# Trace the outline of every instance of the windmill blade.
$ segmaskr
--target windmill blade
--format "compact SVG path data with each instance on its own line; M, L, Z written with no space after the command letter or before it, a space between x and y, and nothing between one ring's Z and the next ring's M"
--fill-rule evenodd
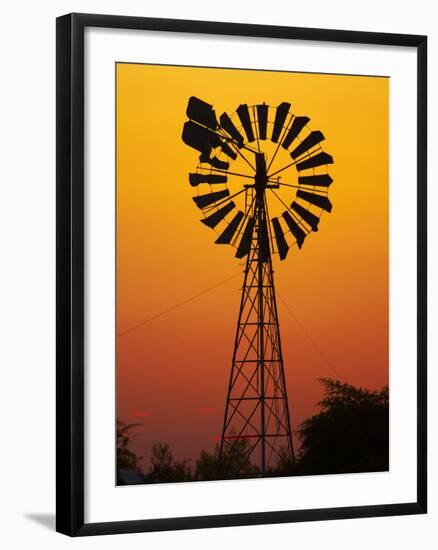
M224 112L220 117L220 123L222 128L236 141L239 148L243 147L244 141L243 137L237 129L230 118L227 113Z
M295 160L307 151L325 139L324 135L319 131L312 131L291 153L291 157Z
M329 187L333 181L331 177L327 174L320 175L300 176L298 178L298 183L301 185L314 186Z
M207 163L216 168L223 170L228 170L229 168L229 163L221 160L219 158L215 157L211 158L202 154L201 155L199 159L201 163Z
M333 164L333 157L325 152L321 152L297 164L297 170L300 171L307 169L329 164Z
M267 225L266 220L260 220L259 241L259 255L261 262L266 262L270 255L270 245L269 241Z
M230 195L230 193L228 189L219 191L193 197L193 200L198 207L198 208L202 209L213 204L226 197Z
M302 206L298 203L294 201L291 205L291 208L311 227L312 231L318 231L319 218L315 215L307 210Z
M187 116L197 122L213 130L217 129L218 125L215 113L211 105L196 97L193 96L189 98L188 106L186 112Z
M188 121L184 124L182 138L183 142L189 146L199 151L210 158L211 148L217 147L220 143L220 138L210 130L192 121Z
M236 110L245 132L248 140L248 142L253 142L255 139L251 121L248 106L247 104L241 104Z
M284 236L284 233L279 221L278 218L272 218L271 220L273 227L280 258L281 260L285 259L288 253L289 247Z
M201 220L201 222L211 228L213 228L221 222L230 211L234 209L235 203L231 201L206 218Z
M226 141L222 140L220 146L222 150L226 155L234 160L237 158L237 155L233 150L228 144Z
M254 227L255 223L255 218L249 218L237 250L235 257L242 258L249 253L251 247L252 237Z
M233 237L238 228L240 223L244 216L244 212L238 211L234 218L232 220L215 242L217 244L230 244Z
M320 195L305 191L301 190L298 190L296 196L314 205L319 207L328 212L332 212L332 205L330 201L327 196Z
M271 141L277 143L285 121L289 111L291 104L290 103L282 102L277 108L275 118L274 125L271 138Z
M256 106L258 123L259 133L259 139L266 140L267 132L268 105L264 104L260 104Z
M300 227L289 213L289 212L285 211L282 215L285 221L295 238L297 242L298 247L301 249L302 246L307 233Z
M293 121L292 125L282 143L282 148L288 149L291 144L299 134L304 127L310 120L308 117L296 117Z
M227 177L222 175L212 174L190 173L189 176L190 185L197 186L201 183L218 184L222 184L227 182Z

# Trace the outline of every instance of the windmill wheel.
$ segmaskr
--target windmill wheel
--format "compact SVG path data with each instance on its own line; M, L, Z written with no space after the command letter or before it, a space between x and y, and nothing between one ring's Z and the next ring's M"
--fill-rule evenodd
M217 233L216 244L232 244L236 249L236 257L242 258L249 253L256 220L255 210L263 202L263 221L265 234L265 256L278 253L281 260L285 259L290 248L296 244L300 249L310 232L317 232L322 212L331 212L332 205L328 197L328 190L333 180L328 172L328 166L334 163L332 156L323 151L322 144L325 138L322 132L309 128L309 117L295 115L291 109L291 104L284 102L275 107L264 104L253 105L241 104L231 116L224 112L218 120L212 106L198 98L190 97L186 113L189 120L184 124L182 140L200 153L198 166L189 176L189 181L198 194L192 198L205 217L200 221Z

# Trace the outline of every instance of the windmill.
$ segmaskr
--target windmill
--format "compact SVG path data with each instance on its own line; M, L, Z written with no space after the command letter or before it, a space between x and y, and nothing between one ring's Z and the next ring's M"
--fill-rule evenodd
M217 232L216 244L228 244L236 247L235 257L246 260L220 447L220 460L226 445L228 453L239 448L239 440L246 440L240 460L254 463L263 477L284 457L295 460L276 299L272 258L277 253L281 261L287 257L290 248L296 245L300 249L310 233L317 231L322 213L332 211L332 205L327 195L332 179L328 173L328 165L333 164L333 158L322 150L323 133L309 129L310 118L293 114L290 103L283 102L277 106L241 104L231 116L225 112L217 119L213 106L198 98L190 97L186 112L188 119L183 126L182 141L200 153L197 169L189 175L189 182L199 193L192 199L205 216L200 222ZM286 159L279 168L275 164L282 155Z

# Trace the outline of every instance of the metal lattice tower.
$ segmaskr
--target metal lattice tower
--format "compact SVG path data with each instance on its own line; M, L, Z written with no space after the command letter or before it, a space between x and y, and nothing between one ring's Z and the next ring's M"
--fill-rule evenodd
M252 463L258 466L263 476L286 454L294 460L293 442L287 394L274 283L274 277L270 251L266 203L263 189L257 189L251 208L251 219L255 221L250 251L247 256L228 391L220 448L220 459L223 455L225 441L231 441L226 452L231 453L241 439L250 441L241 460L250 459ZM246 189L248 194L253 189Z

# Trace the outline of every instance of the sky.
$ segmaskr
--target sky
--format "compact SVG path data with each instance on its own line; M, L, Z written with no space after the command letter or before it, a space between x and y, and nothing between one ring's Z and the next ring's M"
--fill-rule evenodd
M196 458L202 448L212 450L221 432L245 262L235 258L233 247L215 245L216 234L199 221L203 215L191 199L198 191L189 185L188 174L196 170L199 154L180 140L189 98L194 95L213 105L217 115L234 112L240 103L277 105L286 100L296 115L309 116L311 129L324 132L324 150L335 158L329 172L334 181L328 193L334 209L321 217L318 232L309 234L301 250L292 246L285 262L274 256L275 280L292 429L317 411L316 403L323 397L319 377L328 377L375 390L388 383L388 287L389 78L227 69L180 67L117 63L116 69L117 249L117 317L116 392L118 419L128 423L141 423L131 448L143 458L146 467L153 442L168 442L176 459ZM291 160L283 150L277 160L279 167ZM296 171L285 172L287 178L297 177Z

